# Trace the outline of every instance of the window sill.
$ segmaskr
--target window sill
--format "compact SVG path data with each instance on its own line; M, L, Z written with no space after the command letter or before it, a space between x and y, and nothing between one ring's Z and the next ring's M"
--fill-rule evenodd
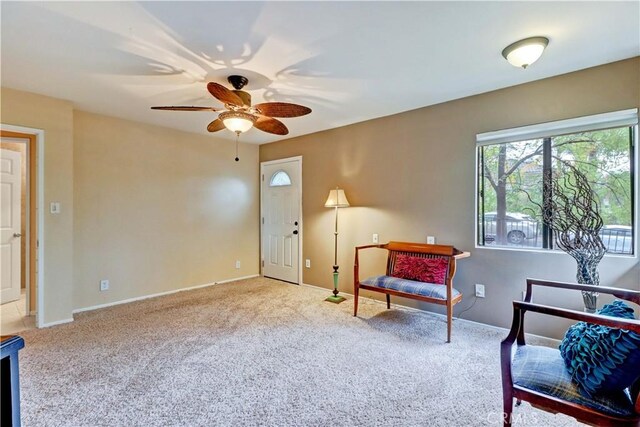
M475 249L488 250L505 251L524 252L528 252L544 254L569 255L564 252L560 250L539 249L535 248L518 248L486 246L480 246L475 243ZM606 258L615 258L634 259L638 258L636 250L634 254L619 254L607 253L603 256Z

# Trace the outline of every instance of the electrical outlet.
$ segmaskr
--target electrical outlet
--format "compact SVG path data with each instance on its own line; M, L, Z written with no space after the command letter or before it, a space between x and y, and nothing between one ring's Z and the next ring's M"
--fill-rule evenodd
M60 206L60 202L51 202L50 205L50 213L53 214L60 214L61 210Z
M427 236L427 244L435 244L435 236Z
M109 282L110 281L105 279L100 281L100 291L105 291L109 290L109 286L110 286Z
M378 244L379 242L379 235L376 233L375 232L372 236L372 241L374 244Z
M311 263L310 259L306 259L305 262L305 267L307 268L311 268Z
M241 263L240 260L236 260L235 264L235 268L238 269L242 268L241 267Z
M485 285L481 284L475 284L475 296L481 298L485 298Z

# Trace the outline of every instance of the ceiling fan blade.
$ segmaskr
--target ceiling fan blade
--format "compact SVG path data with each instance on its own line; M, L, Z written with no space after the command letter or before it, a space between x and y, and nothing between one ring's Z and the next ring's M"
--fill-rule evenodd
M243 106L244 104L241 98L230 90L219 84L214 82L208 82L207 87L208 91L217 99L226 104L230 104L238 106Z
M287 135L289 132L286 126L280 121L270 117L262 116L258 116L257 120L255 121L254 126L258 129L268 133L279 135Z
M311 109L307 107L291 103L275 102L268 102L255 105L254 108L258 109L262 115L273 117L299 117L311 113Z
M210 132L216 132L226 128L225 127L222 121L219 118L214 120L207 126L207 130Z
M218 109L211 107L189 106L154 106L150 109L159 110L184 111L219 111Z

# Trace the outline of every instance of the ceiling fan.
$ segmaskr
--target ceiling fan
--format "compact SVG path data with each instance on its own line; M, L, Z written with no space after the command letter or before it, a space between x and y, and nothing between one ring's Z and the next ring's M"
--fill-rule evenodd
M207 88L211 95L223 103L225 108L190 106L155 106L150 108L157 110L188 111L207 111L220 112L217 119L213 120L207 127L208 132L216 132L226 128L238 135L254 127L265 132L278 135L287 135L289 131L285 125L273 117L284 118L298 117L308 114L312 111L310 108L295 104L280 102L269 102L251 105L251 95L241 89L249 82L246 77L238 75L230 75L227 80L233 86L235 90L228 89L222 85L214 82L208 82Z

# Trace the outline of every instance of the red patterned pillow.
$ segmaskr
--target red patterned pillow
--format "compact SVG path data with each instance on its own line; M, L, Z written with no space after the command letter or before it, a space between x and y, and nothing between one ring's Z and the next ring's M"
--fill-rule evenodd
M392 276L405 279L435 284L444 284L448 266L448 259L440 257L434 258L424 258L407 255L398 254L395 261Z

